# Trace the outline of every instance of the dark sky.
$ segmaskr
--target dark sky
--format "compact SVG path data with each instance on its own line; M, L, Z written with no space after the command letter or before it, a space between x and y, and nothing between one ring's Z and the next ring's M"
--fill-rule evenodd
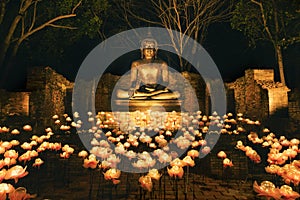
M264 43L259 43L255 49L249 47L248 42L241 32L232 30L229 24L224 23L220 24L212 25L209 30L203 46L210 55L216 64L225 82L233 81L237 78L243 76L245 70L249 68L266 69L275 69L275 74L277 81L279 76L277 71L277 66L274 54L274 51L271 46ZM82 42L81 44L77 44L77 48L69 47L70 55L67 59L72 60L75 65L57 66L51 66L51 64L45 63L42 65L53 67L58 72L62 74L71 81L75 81L76 74L83 60L88 54L97 44L93 43ZM300 82L298 79L298 75L300 75L300 44L296 47L291 47L288 51L284 51L286 74L286 81L289 87L292 88L296 87L300 88ZM140 53L137 49L137 51L130 53L124 60L120 59L116 60L108 70L118 74L122 74L130 70L130 63L140 57ZM24 81L26 71L14 72L15 76ZM18 80L12 82L17 85Z
M268 65L272 66L276 63L273 59L274 55L266 55L271 53L269 50L264 52L263 54L258 52L260 49L264 49L267 47L260 47L256 50L248 47L247 41L241 33L236 31L231 30L228 24L226 25L219 24L212 27L209 31L206 39L203 45L205 49L210 55L215 62L219 69L224 79L230 80L235 78L238 76L242 76L245 68L253 67L260 63L262 63L260 67ZM140 52L141 51L137 50L124 55L111 64L107 70L109 72L119 75L121 75L130 69L130 65L132 61L140 58ZM159 49L158 53L158 57L168 62L169 66L178 69L170 60L167 60L166 54L169 54Z
M232 81L239 77L243 76L245 69L253 68L260 69L274 69L275 75L275 81L279 81L279 75L277 67L277 63L274 50L270 44L266 42L260 42L256 44L256 48L249 47L248 41L241 32L231 29L229 24L224 23L212 26L208 33L206 42L203 45L215 62L219 69L222 76L225 81ZM300 73L300 44L296 46L290 46L288 50L283 51L284 60L286 76L286 81L289 87L300 87L300 82L298 76Z
M274 51L271 45L267 43L258 43L256 48L249 47L248 41L241 32L230 29L230 24L223 24L212 25L208 32L207 37L203 45L203 46L210 55L216 64L223 78L223 80L228 82L233 81L237 78L243 76L245 70L250 68L263 69L275 69L275 81L279 81L279 76ZM297 79L296 74L300 74L300 70L298 66L300 65L299 54L299 45L298 48L292 48L288 51L284 51L286 72L287 74L286 81L289 87L296 87L296 85L300 83ZM125 59L120 58L113 63L108 70L109 71L119 75L129 70L131 61L139 58L141 52L137 51L124 55ZM160 53L161 57L163 57L161 51Z

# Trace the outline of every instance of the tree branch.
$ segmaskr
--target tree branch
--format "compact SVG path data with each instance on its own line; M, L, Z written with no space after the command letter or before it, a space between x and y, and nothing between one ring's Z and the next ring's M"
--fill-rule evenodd
M271 41L274 41L271 33L268 27L267 20L265 16L264 11L263 4L260 2L255 1L257 0L250 0L251 2L259 6L260 7L261 15L263 22L263 24L268 36Z
M33 14L32 21L31 25L28 30L31 31L34 26L36 20L37 6L38 1L35 1L34 5L34 9Z
M47 26L50 26L56 28L69 29L74 30L79 28L76 27L66 26L60 25L50 24Z
M184 61L180 56L183 52L186 45L188 37L184 37L186 35L193 38L198 42L199 42L200 33L201 35L200 42L206 33L208 25L214 22L228 18L229 14L227 14L228 10L228 6L223 10L222 6L226 4L222 0L158 0L150 0L152 6L151 11L155 10L155 16L158 17L158 21L153 21L145 19L144 17L135 15L133 9L126 9L127 12L136 19L145 22L159 25L167 29L170 37L171 43L174 49L179 56L180 65L184 70ZM180 34L173 34L172 30L177 30Z
M4 18L4 17L6 10L6 4L7 4L6 0L0 0L0 24L1 24Z
M132 13L131 9L127 8L126 12L127 10L127 14L128 13L133 17L138 20L151 24L158 25L162 26L162 25L161 23L150 20L143 17L141 17L137 15L133 12Z
M25 29L25 16L23 16L21 20L21 36L24 35Z
M53 23L60 20L68 18L71 18L76 16L76 14L67 14L69 15L64 15L56 17L48 21L34 29L30 31L29 31L22 37L19 39L23 40L31 35L36 32L48 26L58 26L51 23Z
M72 10L72 12L70 13L74 14L76 9L82 4L82 1L80 0L75 6Z

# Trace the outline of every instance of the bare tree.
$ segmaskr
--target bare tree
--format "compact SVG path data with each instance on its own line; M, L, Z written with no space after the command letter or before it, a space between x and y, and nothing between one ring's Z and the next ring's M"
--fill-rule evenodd
M300 25L299 21L300 17L300 11L299 13L300 6L299 1L295 0L288 1L282 0L273 0L269 1L255 0L239 0L236 4L233 13L232 17L231 22L232 27L243 32L250 40L251 44L254 46L256 42L266 41L270 42L274 48L279 70L280 80L283 85L286 85L284 70L283 50L289 46L293 45L300 42L300 36L299 31Z
M19 8L18 13L14 18L4 39L0 47L0 66L2 66L7 53L9 47L10 47L11 43L15 42L12 52L12 57L14 57L21 43L27 38L31 35L38 31L42 30L44 28L49 26L57 28L63 28L74 29L74 27L64 26L55 24L55 22L63 19L75 17L76 16L75 11L81 3L81 1L78 2L68 14L60 15L53 18L36 26L37 4L40 2L37 0L21 0ZM16 31L16 29L21 21L21 28L20 35L16 39L12 39ZM27 13L33 5L33 10L32 14ZM28 24L25 22L31 22Z
M190 69L188 63L183 60L181 56L187 43L187 36L192 38L201 44L205 38L209 26L213 23L225 20L230 17L231 2L227 0L188 0L150 0L150 5L140 5L136 2L128 1L122 1L122 5L124 12L125 19L127 19L128 24L132 27L134 26L129 18L134 18L149 24L166 28L168 30L174 49L179 56L180 67L182 71ZM140 8L144 6L147 10L147 16L138 14L135 8ZM174 35L172 31L173 29L181 33L178 35ZM194 47L192 53L196 53Z

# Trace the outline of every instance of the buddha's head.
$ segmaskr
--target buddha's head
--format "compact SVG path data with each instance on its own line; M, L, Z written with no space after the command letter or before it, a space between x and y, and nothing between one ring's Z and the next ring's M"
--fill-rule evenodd
M158 48L157 45L157 41L155 39L151 38L148 38L144 39L141 43L141 57L144 59L152 59L156 57Z

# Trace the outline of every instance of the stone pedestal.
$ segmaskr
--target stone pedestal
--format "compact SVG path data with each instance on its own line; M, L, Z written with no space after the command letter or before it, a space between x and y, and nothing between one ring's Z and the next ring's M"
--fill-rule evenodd
M174 111L178 112L181 111L181 107L182 101L180 100L155 100L151 99L149 100L115 100L112 107L114 112L115 111L128 111L132 112L138 110L143 112L149 110L155 111L170 112Z

